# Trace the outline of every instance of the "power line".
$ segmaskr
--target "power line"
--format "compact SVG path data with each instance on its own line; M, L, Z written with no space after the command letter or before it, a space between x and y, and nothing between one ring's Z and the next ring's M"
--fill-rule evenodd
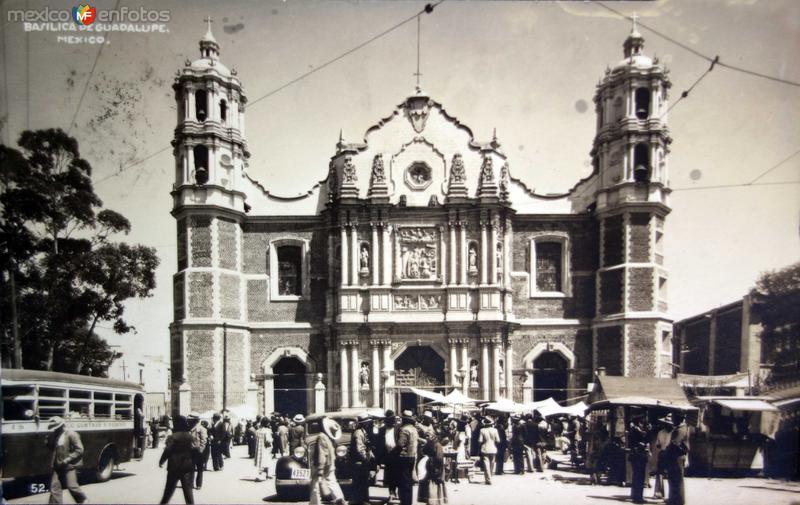
M89 85L92 79L99 60L105 46L108 42L107 35L105 40L100 45L84 87L76 108L67 129L67 134L70 133L74 125L89 87ZM117 0L115 4L114 11L118 11L121 0Z
M800 184L800 180L796 181L783 181L775 182L753 183L727 184L718 185L702 186L693 187L675 188L672 189L673 192L684 191L706 190L711 189L733 188L740 187L770 186L783 185Z
M392 32L411 21L425 14L431 14L435 8L446 0L440 0L435 3L426 5L421 11L407 18L354 47L335 57L327 61L321 65L262 95L255 99L248 102L247 109L259 102L274 95L292 85L333 64L375 41ZM167 146L143 158L122 167L114 173L107 176L95 182L95 184L99 184L114 177L120 175L127 170L144 162L170 149L172 146Z
M777 82L797 87L800 87L800 82L796 82L765 74L726 63L717 60L716 64L735 71ZM712 62L720 57L713 58L698 51L681 42L638 21L638 25L660 37L703 59ZM595 4L621 17L632 21L632 18L598 1Z
M716 56L707 70L687 89L682 92L680 97L675 101L661 117L662 117L668 113L679 103L684 99L688 97L691 91L712 71L719 60L719 56Z
M794 157L800 154L800 148L793 153L784 159L763 172L749 183L747 184L753 184L773 170L779 167Z

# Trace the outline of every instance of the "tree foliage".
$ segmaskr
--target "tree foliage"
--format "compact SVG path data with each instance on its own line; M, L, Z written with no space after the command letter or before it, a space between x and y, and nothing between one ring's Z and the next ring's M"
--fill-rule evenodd
M763 361L773 365L772 379L777 381L800 378L800 261L785 268L763 274L758 280L750 294L753 302L753 308L760 318L763 330L761 335L764 352Z
M108 345L94 332L100 322L109 322L117 333L124 334L135 330L124 321L125 300L150 296L155 286L155 272L158 262L155 250L144 246L112 241L113 236L130 232L130 223L123 215L105 208L92 187L91 166L80 155L77 141L59 129L24 131L18 142L19 150L0 145L0 267L3 271L0 298L0 324L4 364L30 368L103 375L114 356Z

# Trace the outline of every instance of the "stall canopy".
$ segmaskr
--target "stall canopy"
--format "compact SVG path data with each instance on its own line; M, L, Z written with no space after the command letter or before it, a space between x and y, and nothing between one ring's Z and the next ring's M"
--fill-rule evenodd
M768 412L775 412L779 410L774 406L761 399L753 399L732 397L728 399L714 399L712 402L734 411Z
M674 379L662 378L636 377L601 376L597 378L597 382L589 397L590 402L589 410L595 410L618 406L658 407L671 410L694 411L698 409L691 405L678 381Z
M442 403L449 405L474 405L480 402L479 401L468 397L462 393L458 389L454 389L454 390L443 398Z
M434 392L416 388L410 386L410 391L420 397L436 402L444 402L445 396L439 393Z

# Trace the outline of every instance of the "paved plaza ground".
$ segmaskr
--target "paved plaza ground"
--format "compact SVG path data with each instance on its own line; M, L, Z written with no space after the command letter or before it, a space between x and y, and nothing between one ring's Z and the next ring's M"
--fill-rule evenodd
M528 505L551 504L567 505L629 503L629 488L590 485L587 476L567 470L557 470L519 476L510 474L495 477L491 486L483 484L481 477L472 483L448 484L450 505ZM800 482L788 482L756 478L687 478L687 504L712 505L800 504ZM195 492L196 503L223 504L229 503L248 504L282 503L275 496L274 481L254 482L252 460L246 458L246 446L237 446L232 449L232 458L226 461L223 472L205 472L203 489ZM85 484L83 488L92 503L124 504L159 503L167 473L157 465L161 450L148 450L142 460L128 462L109 482ZM46 503L50 495L46 493L8 500L13 504ZM384 502L388 493L382 488L372 488L372 502L377 505ZM178 488L170 503L183 503L182 493ZM648 503L657 504L664 501L648 498ZM66 503L73 503L69 494L65 493ZM646 496L652 496L652 490L646 489Z

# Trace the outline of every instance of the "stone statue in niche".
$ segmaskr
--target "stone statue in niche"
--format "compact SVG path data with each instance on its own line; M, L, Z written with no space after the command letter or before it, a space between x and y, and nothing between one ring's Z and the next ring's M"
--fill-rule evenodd
M504 387L505 383L505 377L504 362L503 360L499 360L498 381L501 387Z
M478 261L477 259L478 255L477 250L477 246L474 242L470 242L468 249L468 268L470 273L477 273L478 267Z
M472 388L476 388L480 387L478 376L478 361L473 359L470 363L469 380L470 380L469 387Z
M374 157L373 161L372 170L372 177L373 183L377 183L379 184L385 182L385 174L383 157L380 153Z
M360 251L360 271L362 274L369 273L370 255L369 246L366 244L362 244Z
M352 161L352 157L348 156L345 159L342 171L343 175L343 184L353 184L357 182L356 168Z
M370 367L368 362L364 361L361 365L359 377L360 377L360 385L361 389L370 389Z
M490 183L494 182L493 162L491 157L485 157L481 169L481 182L486 183Z

